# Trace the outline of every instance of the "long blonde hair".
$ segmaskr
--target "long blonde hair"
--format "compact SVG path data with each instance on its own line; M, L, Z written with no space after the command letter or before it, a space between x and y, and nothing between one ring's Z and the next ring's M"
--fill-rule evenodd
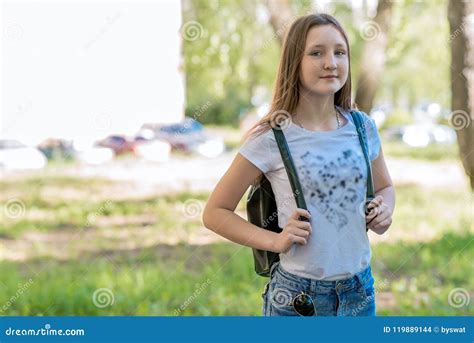
M340 90L335 93L334 100L334 104L344 111L348 111L357 107L351 103L351 83L350 50L349 43L345 31L336 19L332 16L328 14L310 14L299 18L293 22L285 38L281 54L280 61L271 104L269 112L247 131L243 138L244 140L250 136L257 136L271 129L275 122L279 122L281 118L288 119L288 115L292 115L299 101L300 94L300 82L299 71L305 48L307 34L312 27L323 25L332 25L342 34L347 46L348 68L348 77L346 82Z

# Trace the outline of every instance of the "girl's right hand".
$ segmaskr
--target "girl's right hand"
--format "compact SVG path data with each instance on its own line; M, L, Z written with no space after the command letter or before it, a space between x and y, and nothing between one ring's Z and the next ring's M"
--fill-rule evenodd
M286 253L291 247L293 243L297 243L303 245L307 244L307 240L312 231L311 226L309 220L311 218L311 214L306 210L298 208L290 217L282 232L278 234L277 238L275 242L275 248L276 252L281 253ZM308 221L305 222L306 217ZM304 216L305 218L299 218Z

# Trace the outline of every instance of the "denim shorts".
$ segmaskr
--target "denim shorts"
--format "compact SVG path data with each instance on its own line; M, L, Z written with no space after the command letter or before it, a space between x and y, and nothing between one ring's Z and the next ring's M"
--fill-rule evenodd
M360 272L349 278L335 281L325 281L306 278L295 275L286 271L281 266L279 261L272 266L270 280L266 285L262 294L263 302L263 316L299 316L292 307L291 300L302 291L311 296L315 304L316 316L375 316L376 312L374 282L370 265Z

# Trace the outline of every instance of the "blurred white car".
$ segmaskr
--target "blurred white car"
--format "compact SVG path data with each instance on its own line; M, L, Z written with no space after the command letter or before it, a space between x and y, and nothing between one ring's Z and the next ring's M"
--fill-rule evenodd
M77 156L80 161L89 164L94 165L98 165L112 161L114 157L114 152L111 148L97 147L92 147L79 152L78 152Z
M0 169L7 170L15 170L42 169L47 163L47 159L41 151L33 147L30 147L16 140L8 139L0 139Z
M423 124L415 124L404 127L403 132L402 140L407 144L413 147L425 147L431 144L451 144L455 143L456 139L456 135L454 130L450 127L445 125Z
M397 141L402 141L406 144L412 147L425 147L431 144L456 144L456 134L454 129L446 125L420 124L411 124L413 125L397 126L388 128L384 131L383 135L385 139Z
M151 140L149 141L144 141L136 146L135 151L136 155L148 161L157 162L165 162L169 160L171 150L171 146L169 143L157 140Z
M156 140L166 142L170 145L172 150L179 151L186 153L197 153L203 156L211 158L219 156L225 149L225 145L223 139L219 137L215 137L205 132L203 125L194 119L187 117L182 122L164 125L150 124L144 124L136 136L146 140ZM157 152L164 151L165 148L153 147Z

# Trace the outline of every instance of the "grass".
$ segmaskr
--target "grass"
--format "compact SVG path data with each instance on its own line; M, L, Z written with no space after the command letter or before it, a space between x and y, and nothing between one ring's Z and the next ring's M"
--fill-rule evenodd
M451 316L464 315L474 315L474 309L473 305L457 307L451 306L448 299L450 292L457 288L461 288L467 291L471 298L474 294L474 275L468 271L472 269L474 233L467 231L456 233L446 233L438 238L426 243L417 243L381 244L374 247L373 259L375 274L379 276L379 282L376 282L376 290L381 292L388 291L394 295L397 306L392 308L387 308L377 311L381 315L418 315L422 316L437 315L447 315ZM452 302L456 305L456 299L451 296ZM382 284L377 290L377 283Z
M391 234L392 238L399 238L405 240L417 240L420 238L432 238L444 232L455 232L472 230L472 209L473 199L467 190L464 192L460 190L443 188L420 188L412 184L403 184L401 185L395 185L396 193L396 206L393 218L394 225L396 229Z
M3 196L0 194L0 204L6 207L9 200L19 201L24 208L25 216L10 218L6 215L0 228L0 237L9 238L17 238L27 231L55 232L59 230L85 228L94 227L95 221L98 217L127 216L142 214L148 214L154 217L160 228L170 228L178 225L184 228L193 228L200 224L189 219L193 212L203 206L208 197L208 193L190 193L186 192L175 194L131 200L117 200L101 199L95 200L87 194L94 194L102 187L111 186L111 182L98 179L80 179L71 177L57 178L51 178L41 179L35 178L20 180L13 182L0 182ZM77 199L67 199L50 196L50 194L65 192L66 188L78 192ZM185 216L187 210L191 215Z
M77 261L63 263L53 260L43 260L30 263L28 268L14 263L3 263L0 268L2 275L8 275L0 289L0 304L6 304L19 287L32 278L33 284L3 313L7 315L228 315L261 315L261 294L266 279L256 276L253 271L253 263L250 249L226 243L207 246L194 246L180 245L173 247L158 246L134 256L129 253L84 257ZM455 288L464 288L473 294L474 275L469 272L473 256L471 247L474 237L472 233L448 234L423 246L382 244L375 247L373 255L377 291L393 293L398 306L378 310L379 315L474 315L473 305L457 308L449 305L448 295ZM113 297L113 304L104 308L94 306L93 293L102 288L109 289ZM377 286L382 280L389 280L381 287ZM36 277L34 271L41 271Z
M454 161L459 160L458 144L440 145L442 144L433 144L426 147L411 147L400 141L393 141L383 140L382 143L384 153L387 157L396 158L401 158L431 161Z
M27 261L2 260L0 266L0 312L4 315L261 315L261 293L267 279L254 274L251 249L230 243L218 243L198 245L189 242L189 238L201 236L205 233L198 214L208 197L207 193L182 193L138 199L122 197L97 198L86 194L105 194L118 185L101 179L46 178L24 178L1 182L0 204L5 206L12 197L22 201L25 207L24 215L19 218L3 218L0 228L0 252L14 249L15 244L24 240L28 232L54 239L64 234L77 232L77 228L87 226L88 240L51 244L40 239L31 247L19 245L32 254ZM408 184L397 186L397 205L393 224L389 232L389 239L382 241L373 240L373 253L372 262L379 300L378 315L474 315L473 306L452 307L447 300L450 292L460 287L473 296L474 277L471 272L473 255L472 199L470 193L454 189L427 189ZM108 295L113 296L113 303L103 308L94 304L93 294L103 288L111 292L97 299L107 300ZM152 239L178 236L178 244L160 243ZM62 259L48 253L55 249L63 251ZM238 211L244 211L245 197L239 202ZM388 295L393 303L383 303L382 295ZM79 243L88 247L84 250L76 250Z
M5 289L15 290L19 284L24 284L31 275L31 270L43 270L37 277L33 276L33 283L28 289L28 297L20 297L8 310L9 315L29 313L40 315L54 314L59 315L176 315L175 310L184 315L214 315L247 314L255 312L254 304L258 302L258 289L264 280L255 278L248 264L250 255L248 250L232 244L219 244L210 246L197 246L179 245L174 247L166 246L159 246L143 250L137 255L122 253L96 257L91 256L69 263L60 263L53 260L32 262L27 270L11 264L2 264L1 273L9 277L0 294L0 303L7 303ZM102 309L93 304L92 295L98 288L107 288L113 292L114 302L112 306ZM199 288L201 296L184 308L180 308L193 294Z

